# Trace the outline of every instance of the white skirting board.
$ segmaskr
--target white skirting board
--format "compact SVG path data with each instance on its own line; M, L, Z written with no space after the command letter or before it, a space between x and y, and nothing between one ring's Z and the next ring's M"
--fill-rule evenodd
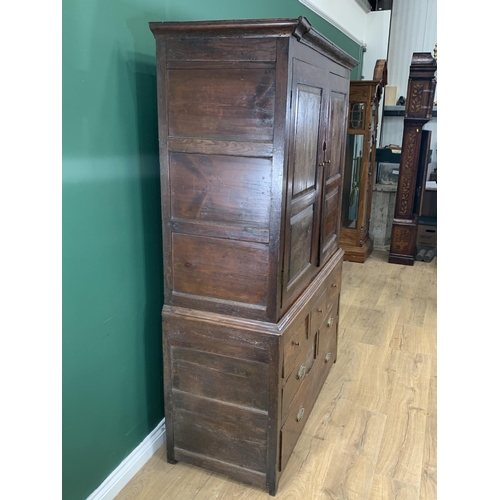
M165 442L165 418L158 425L136 448L107 478L86 500L112 500L124 487L141 468Z

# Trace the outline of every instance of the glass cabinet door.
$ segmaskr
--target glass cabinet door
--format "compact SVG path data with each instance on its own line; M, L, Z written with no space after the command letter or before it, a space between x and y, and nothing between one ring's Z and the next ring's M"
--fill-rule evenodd
M347 228L356 228L358 217L361 173L364 142L365 137L364 134L348 134L347 137L345 166L344 171L344 181L342 202L343 206L342 211L342 227Z

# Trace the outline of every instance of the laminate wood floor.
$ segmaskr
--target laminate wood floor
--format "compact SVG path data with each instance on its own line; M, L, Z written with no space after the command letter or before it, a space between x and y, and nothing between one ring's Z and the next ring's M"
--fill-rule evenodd
M430 263L416 262L413 267L387 263L388 253L375 251L364 264L344 262L340 311L338 360L331 371L282 477L275 499L300 500L333 499L338 500L433 500L437 498L436 415L437 411L436 306L437 258ZM172 466L166 462L165 447L162 447L117 496L116 500L226 500L230 499L259 500L272 498L263 490L241 484L217 474L181 463Z

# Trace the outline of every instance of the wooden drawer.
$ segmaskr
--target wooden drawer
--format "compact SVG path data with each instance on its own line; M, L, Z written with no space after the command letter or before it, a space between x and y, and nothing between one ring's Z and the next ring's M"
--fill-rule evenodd
M324 343L324 350L325 354L319 353L309 374L299 388L295 397L290 405L286 418L281 430L280 437L280 471L284 469L292 453L298 439L312 410L326 378L334 361L332 354L327 362L325 362L326 352L337 352L333 348L336 344L336 322L330 327L324 327L329 329L333 328L332 335L324 335L328 343ZM320 329L319 335L321 335L323 327L327 322L326 320L324 324Z
M321 326L318 338L318 365L328 365L327 371L329 371L332 364L336 362L337 356L338 326L338 320L337 307L335 307L330 312ZM334 302L338 305L338 300Z
M299 388L306 380L314 364L317 352L318 336L317 333L307 340L304 350L297 356L292 370L288 378L284 383L282 391L282 421L286 419L290 405Z
M306 351L307 353L308 348L307 344L309 335L308 334L309 330L308 326L309 322L309 316L306 316L304 320L300 322L299 326L295 328L290 335L285 334L284 342L283 355L282 378L287 380L295 367L295 363L298 356L302 353L302 358L304 358Z
M331 317L335 318L338 314L339 304L340 295L337 291L337 293L327 294L327 298L326 307L327 313L325 317L324 315L324 319L326 316Z
M324 319L326 313L328 309L327 306L327 302L328 294L326 288L322 293L320 297L314 305L311 310L311 332L314 333L318 331Z
M341 267L339 266L332 275L328 278L327 285L327 292L328 302L330 302L334 297L339 295L341 287Z
M311 375L300 388L295 399L293 401L287 418L281 430L280 436L281 440L280 468L281 472L285 467L314 405L317 396L316 391L312 390L316 377L319 370L313 369Z

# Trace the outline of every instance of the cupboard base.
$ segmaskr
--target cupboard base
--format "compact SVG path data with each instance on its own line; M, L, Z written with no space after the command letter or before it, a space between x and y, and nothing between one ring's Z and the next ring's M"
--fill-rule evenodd
M337 359L338 318L343 252L339 250L280 321L276 324L165 305L162 312L166 428L167 432L167 458L170 463L180 461L211 470L242 482L267 489L271 495L275 495L279 480L331 368Z

